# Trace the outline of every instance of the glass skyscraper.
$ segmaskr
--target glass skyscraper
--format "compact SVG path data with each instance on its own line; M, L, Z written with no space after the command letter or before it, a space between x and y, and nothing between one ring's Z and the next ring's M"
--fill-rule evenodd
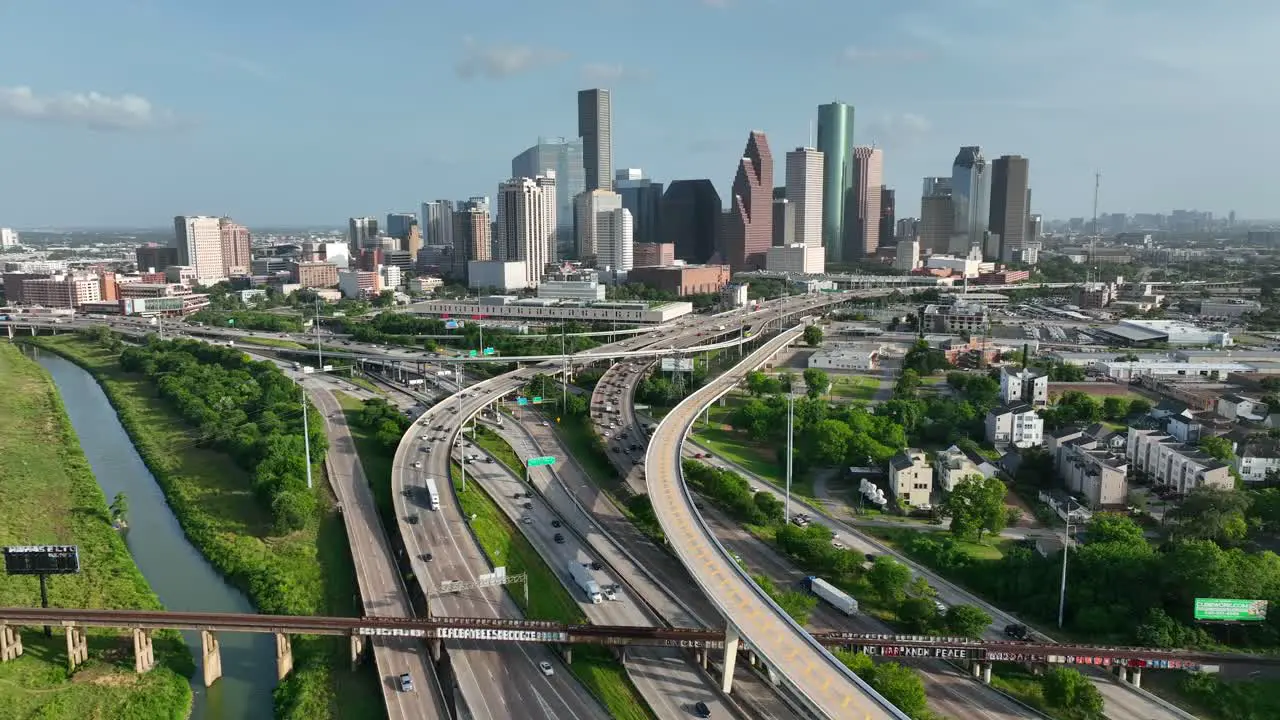
M583 147L581 139L551 138L540 137L538 143L512 159L512 178L524 177L533 178L539 175L545 175L547 170L555 171L557 191L557 234L558 258L570 257L574 241L574 198L585 190L585 180L583 158Z
M826 249L827 262L838 262L845 259L845 246L848 235L846 224L846 204L850 199L854 183L853 149L854 145L854 107L841 102L835 102L818 106L817 147L824 155L822 202L822 241Z
M990 174L988 165L979 146L962 146L953 164L951 188L953 211L953 233L949 251L958 254L967 254L974 245L982 246L987 229L990 210Z

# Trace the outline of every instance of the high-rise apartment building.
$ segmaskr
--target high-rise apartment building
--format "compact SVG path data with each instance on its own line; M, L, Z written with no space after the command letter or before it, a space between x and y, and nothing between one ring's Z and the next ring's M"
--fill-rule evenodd
M422 203L421 209L420 226L425 244L431 246L452 246L452 231L453 227L452 218L454 203L450 200L437 200Z
M979 146L963 146L955 158L952 169L951 186L953 217L953 237L949 244L949 250L959 256L966 256L973 247L983 245L987 232L990 213L990 172L986 161Z
M881 186L881 207L879 240L881 247L890 243L896 238L896 194L894 190L885 186Z
M200 216L176 216L174 220L175 232L174 244L178 252L178 264L192 267L200 284L209 285L223 280L227 277L224 268L222 245L221 221L218 217Z
M629 211L632 217L634 242L646 244L661 242L661 205L663 194L663 185L645 177L642 170L634 168L617 170L613 189L622 197L623 207Z
M378 221L371 217L351 217L348 223L348 242L350 250L352 256L356 256L364 248L372 244L379 234Z
M923 183L920 219L918 225L921 252L932 254L945 254L948 250L954 224L954 217L951 178L943 177L925 177Z
M599 224L601 216L610 211L623 208L621 195L608 190L590 190L575 198L575 226L577 234L577 254L579 259L586 261L597 258L601 251L601 229Z
M453 227L452 234L454 243L450 273L453 277L466 280L468 261L486 261L492 259L492 227L487 198L474 198L467 201L460 201L452 214Z
M527 149L512 160L512 177L551 177L550 171L554 171L557 187L557 257L569 257L573 250L574 199L585 190L582 139L575 139L539 137L537 144Z
M846 236L846 202L851 199L854 177L853 166L854 128L854 107L841 102L835 101L818 107L817 140L817 149L824 154L822 206L823 218L823 243L826 248L826 258L828 262L841 262Z
M223 217L220 221L220 234L223 262L223 271L225 276L244 275L249 273L252 259L251 254L251 234L248 228L235 222L231 218Z
M14 230L10 228L0 228L0 249L5 249L18 246L20 241L18 233Z
M785 200L793 207L794 225L794 234L786 239L785 244L801 244L812 247L823 246L823 210L824 153L813 148L802 147L786 153L786 181Z
M991 259L1007 262L1011 261L1013 253L1024 248L1028 242L1029 191L1029 162L1027 158L1016 155L1004 155L992 161L989 224L991 233L999 235L999 256Z
M633 221L630 211L623 207L599 212L595 220L597 243L596 267L613 282L618 282L624 279L634 266L634 252Z
M676 259L697 264L707 263L717 252L718 223L722 214L722 203L714 184L708 179L672 180L663 195L660 207L661 233L662 241L674 244Z
M772 223L773 161L766 135L759 131L752 131L738 165L733 184L729 211L725 216L721 234L721 249L733 272L764 269L769 249L772 245Z
M585 191L602 190L611 190L613 181L611 126L611 97L609 89L587 89L578 92L578 133L582 140L582 150Z
M846 261L874 256L879 246L879 239L881 216L881 192L883 176L883 150L869 146L857 146L853 150L854 182L852 197L852 207L846 204L846 232L849 237L844 257Z
M494 245L494 259L503 262L524 262L527 287L537 287L542 278L546 263L554 257L555 221L555 189L554 178L514 178L500 184L497 199L497 228Z

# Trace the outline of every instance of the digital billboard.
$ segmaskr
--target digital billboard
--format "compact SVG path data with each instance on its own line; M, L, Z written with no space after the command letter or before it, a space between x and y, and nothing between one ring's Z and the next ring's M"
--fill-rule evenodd
M5 569L8 574L19 575L37 575L70 574L79 573L80 567L77 546L10 546L4 548Z
M1260 622L1266 620L1268 602L1264 600L1209 598L1196 598L1194 602L1194 617L1195 621L1214 622Z

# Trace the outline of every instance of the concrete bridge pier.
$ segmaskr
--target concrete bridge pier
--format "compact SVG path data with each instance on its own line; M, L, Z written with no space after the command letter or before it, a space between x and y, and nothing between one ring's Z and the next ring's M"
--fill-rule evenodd
M88 659L87 638L85 630L78 627L72 623L64 623L66 638L69 670L74 671L77 666Z
M365 642L363 636L358 634L354 634L350 636L350 650L352 671L356 670L359 666L364 649Z
M18 631L12 626L5 624L0 626L0 662L5 662L13 660L22 655L23 649L21 637Z
M566 643L561 646L562 655L566 664L572 664L572 645Z
M154 667L155 663L152 638L148 630L140 628L132 629L135 658L135 668L137 673L144 674Z
M275 633L276 647L276 651L277 671L278 681L284 680L292 670L293 664L293 658L291 648L291 642L289 636L283 633Z
M429 641L430 658L435 662L439 662L441 660L442 652L442 640L437 638Z
M732 625L727 625L725 638L724 659L722 671L722 692L726 694L731 693L737 656L740 640L740 632Z
M707 669L708 663L709 653L706 648L698 648L696 655L697 663L703 670Z
M220 645L213 631L201 630L203 676L205 685L210 688L222 675L222 671L220 651Z
M1127 681L1132 684L1136 688L1141 688L1142 669L1139 667L1128 668L1127 677Z

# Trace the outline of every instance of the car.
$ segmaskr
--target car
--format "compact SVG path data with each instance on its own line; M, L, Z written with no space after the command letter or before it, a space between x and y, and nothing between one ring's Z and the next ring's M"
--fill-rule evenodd
M533 505L531 502L524 502L523 505L524 509L532 509Z
M423 441L427 441L429 440L429 436L424 434L425 435L421 435L419 439Z
M421 461L415 461L412 466L416 469L421 469L422 465Z
M411 515L407 517L407 523L415 525L419 523L419 516L415 514L416 515Z
M400 692L414 692L414 684L411 675L407 673L399 675L398 681Z
M484 459L486 463L494 463L495 461L493 457L488 457Z
M553 538L554 542L558 544L562 544L566 541L562 533L556 533Z
M597 561L591 561L590 566L593 571L600 571L602 568L601 564Z
M431 562L433 559L433 554L429 552L424 553L420 554L420 559L425 562Z
M872 553L866 553L865 558L867 562L874 563L876 559L876 555Z
M1026 626L1021 624L1010 624L1005 626L1004 630L1005 636L1018 640L1028 640L1028 630Z
M538 666L541 673L545 676L553 676L555 673L554 669L550 662L546 661L539 661Z
M512 499L518 500L522 498L523 497L523 493L521 492L517 492L512 495Z
M560 528L562 526L562 522L558 519L554 519L553 521L552 519L551 525L556 528Z
M693 712L696 717L701 718L710 718L711 714L709 706L704 701L697 701L693 707Z
M521 518L521 523L528 525L533 523L533 518L526 515Z
M604 589L604 594L605 598L609 601L615 601L618 599L616 590L612 587L608 587Z

